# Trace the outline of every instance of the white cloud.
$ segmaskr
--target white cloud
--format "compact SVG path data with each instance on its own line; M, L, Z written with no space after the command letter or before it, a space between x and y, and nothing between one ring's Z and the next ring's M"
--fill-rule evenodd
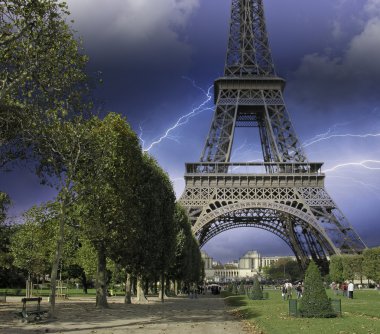
M371 16L380 16L380 0L368 0L364 8L366 13Z
M171 51L183 53L189 53L189 48L179 37L178 30L186 26L190 16L199 4L199 0L111 0L107 1L101 0L68 0L69 9L75 21L74 27L83 38L87 46L106 52L110 49L128 50L128 53L137 53L141 50L150 50L150 53L155 54L158 48L170 48Z
M380 78L380 45L379 41L380 31L380 10L380 0L369 0L363 8L366 12L371 11L371 16L364 25L361 32L352 37L347 46L346 50L338 56L329 50L319 53L310 54L305 56L295 73L295 81L292 88L298 91L298 96L302 99L308 99L316 98L318 93L322 101L326 96L331 102L334 95L339 99L360 96L364 90L373 89L377 86Z

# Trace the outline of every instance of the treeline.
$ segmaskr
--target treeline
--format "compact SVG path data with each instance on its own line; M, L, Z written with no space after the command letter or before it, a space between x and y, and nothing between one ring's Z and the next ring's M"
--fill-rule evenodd
M22 1L1 3L0 36L0 132L0 169L11 169L14 161L24 161L28 167L33 166L42 183L55 187L58 194L54 201L31 209L24 215L24 224L11 226L4 224L10 199L4 192L0 193L0 240L0 278L6 272L16 274L15 267L20 268L31 274L40 275L50 272L51 293L50 297L51 313L54 313L58 266L77 267L89 276L96 269L97 307L107 307L107 264L121 268L125 272L126 300L130 301L130 277L135 277L141 282L151 281L180 280L188 284L199 281L202 269L201 258L198 245L191 232L191 228L185 212L175 201L174 191L168 176L159 166L156 161L141 149L138 138L124 118L112 112L102 118L95 114L91 88L94 84L86 74L87 58L67 22L69 13L66 5L55 0Z
M361 255L335 255L330 258L330 280L337 283L341 283L350 280L359 280L368 279L373 281L378 284L380 283L380 247L365 249Z

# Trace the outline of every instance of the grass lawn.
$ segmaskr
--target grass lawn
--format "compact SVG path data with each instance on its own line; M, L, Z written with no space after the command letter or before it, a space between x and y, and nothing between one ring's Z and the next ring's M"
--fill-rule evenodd
M330 298L341 298L342 302L342 317L325 319L309 318L295 318L288 316L288 301L283 301L279 290L267 290L269 293L269 299L260 301L254 300L250 300L245 296L232 296L224 293L225 302L233 308L233 313L251 323L256 328L266 334L292 334L296 333L319 334L329 333L330 334L375 334L380 333L380 292L373 290L363 290L354 292L354 299L352 300L345 297L333 296L329 289L328 294Z

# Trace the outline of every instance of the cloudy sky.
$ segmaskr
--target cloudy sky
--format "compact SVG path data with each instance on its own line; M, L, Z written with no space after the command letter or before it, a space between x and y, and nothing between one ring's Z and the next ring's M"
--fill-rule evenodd
M380 0L264 0L270 42L277 74L287 80L285 99L296 131L305 148L310 161L324 162L327 190L367 245L371 246L380 245ZM96 98L109 110L123 113L141 138L143 147L155 157L172 178L178 198L183 190L184 162L198 162L213 114L212 100L206 94L216 77L222 76L229 28L230 0L67 0L78 36L83 38L85 49L90 58L89 73L95 75L101 74L104 82L96 91ZM214 258L224 261L236 259L249 250L256 250L265 255L285 255L291 252L280 239L267 232L252 228L234 230L218 235L203 247ZM50 199L54 194L53 190L38 185L38 180L29 172L21 168L0 176L1 188L9 192L15 204L11 211L14 215L36 203ZM258 134L237 130L232 160L239 161L262 159Z

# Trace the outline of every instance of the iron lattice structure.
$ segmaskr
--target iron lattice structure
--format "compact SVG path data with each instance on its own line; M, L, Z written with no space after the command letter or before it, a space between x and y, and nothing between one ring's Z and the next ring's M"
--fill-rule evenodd
M283 99L285 80L277 76L275 72L268 40L262 0L232 0L230 30L224 76L215 81L214 92L216 106L210 130L199 163L186 163L185 188L180 201L188 210L194 232L202 246L214 236L226 230L241 227L254 227L268 230L283 239L293 251L300 264L305 267L311 258L322 266L327 264L326 258L333 254L354 254L362 251L365 247L363 242L326 191L324 185L325 175L321 172L322 163L309 163L293 127ZM263 155L263 163L231 163L230 159L235 129L238 127L254 127L258 129Z

